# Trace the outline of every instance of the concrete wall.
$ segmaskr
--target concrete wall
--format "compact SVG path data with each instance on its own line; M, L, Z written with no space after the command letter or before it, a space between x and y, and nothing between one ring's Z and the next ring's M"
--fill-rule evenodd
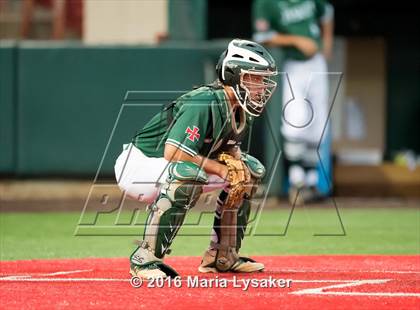
M168 5L167 0L106 0L102 1L94 0L85 0L84 5L84 12L85 16L84 20L83 41L90 44L124 44L155 43L157 34L167 31L168 9Z

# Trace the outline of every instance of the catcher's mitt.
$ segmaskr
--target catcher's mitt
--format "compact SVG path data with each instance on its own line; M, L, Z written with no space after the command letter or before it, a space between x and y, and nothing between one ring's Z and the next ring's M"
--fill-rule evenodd
M246 189L246 185L250 182L251 178L250 172L242 160L236 158L229 154L225 153L221 153L218 157L219 161L227 165L228 169L228 173L227 180L230 184L230 190L228 196L225 201L224 206L227 208L233 208L237 207L242 200Z

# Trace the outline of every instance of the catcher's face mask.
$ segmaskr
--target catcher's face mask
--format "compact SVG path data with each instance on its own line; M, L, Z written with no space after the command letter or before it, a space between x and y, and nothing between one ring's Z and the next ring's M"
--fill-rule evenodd
M241 98L240 103L242 107L245 111L254 116L258 116L262 113L264 109L266 104L272 95L277 85L273 78L278 72L255 70L250 69L248 70L242 70L240 76L240 86L242 89L243 98Z

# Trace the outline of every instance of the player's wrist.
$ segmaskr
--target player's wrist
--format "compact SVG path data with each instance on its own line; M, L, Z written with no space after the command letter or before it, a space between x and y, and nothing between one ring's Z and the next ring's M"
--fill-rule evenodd
M294 35L290 35L278 33L272 38L271 42L273 45L284 46L289 46L294 45L296 40Z
M288 35L288 45L298 47L301 42L301 37L299 36L294 35L290 35L289 37Z
M218 172L219 177L220 177L225 180L227 179L229 171L227 166L222 164L219 164L220 168L219 169L219 174Z

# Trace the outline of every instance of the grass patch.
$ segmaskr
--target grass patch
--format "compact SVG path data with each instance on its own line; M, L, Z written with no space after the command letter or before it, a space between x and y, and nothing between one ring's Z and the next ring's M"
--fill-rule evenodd
M334 209L322 208L297 208L290 219L289 227L285 230L290 214L289 210L266 210L258 217L251 216L252 221L248 228L246 238L241 252L248 255L331 254L420 254L420 209L408 208L386 208L382 209L344 208L340 210L341 217L346 233L343 237L340 223ZM0 260L9 260L43 258L115 257L128 256L134 248L132 241L142 233L145 216L143 211L136 220L137 226L122 225L131 221L131 214L123 213L120 218L120 225L114 226L116 214L103 214L98 218L96 231L111 234L107 236L73 236L80 217L80 213L0 213ZM188 215L184 224L172 246L173 255L201 255L208 244L212 221L212 213L201 214L192 210ZM334 234L334 236L315 236L314 234ZM88 222L95 216L88 214ZM108 227L100 230L97 225ZM132 234L124 237L124 233Z

